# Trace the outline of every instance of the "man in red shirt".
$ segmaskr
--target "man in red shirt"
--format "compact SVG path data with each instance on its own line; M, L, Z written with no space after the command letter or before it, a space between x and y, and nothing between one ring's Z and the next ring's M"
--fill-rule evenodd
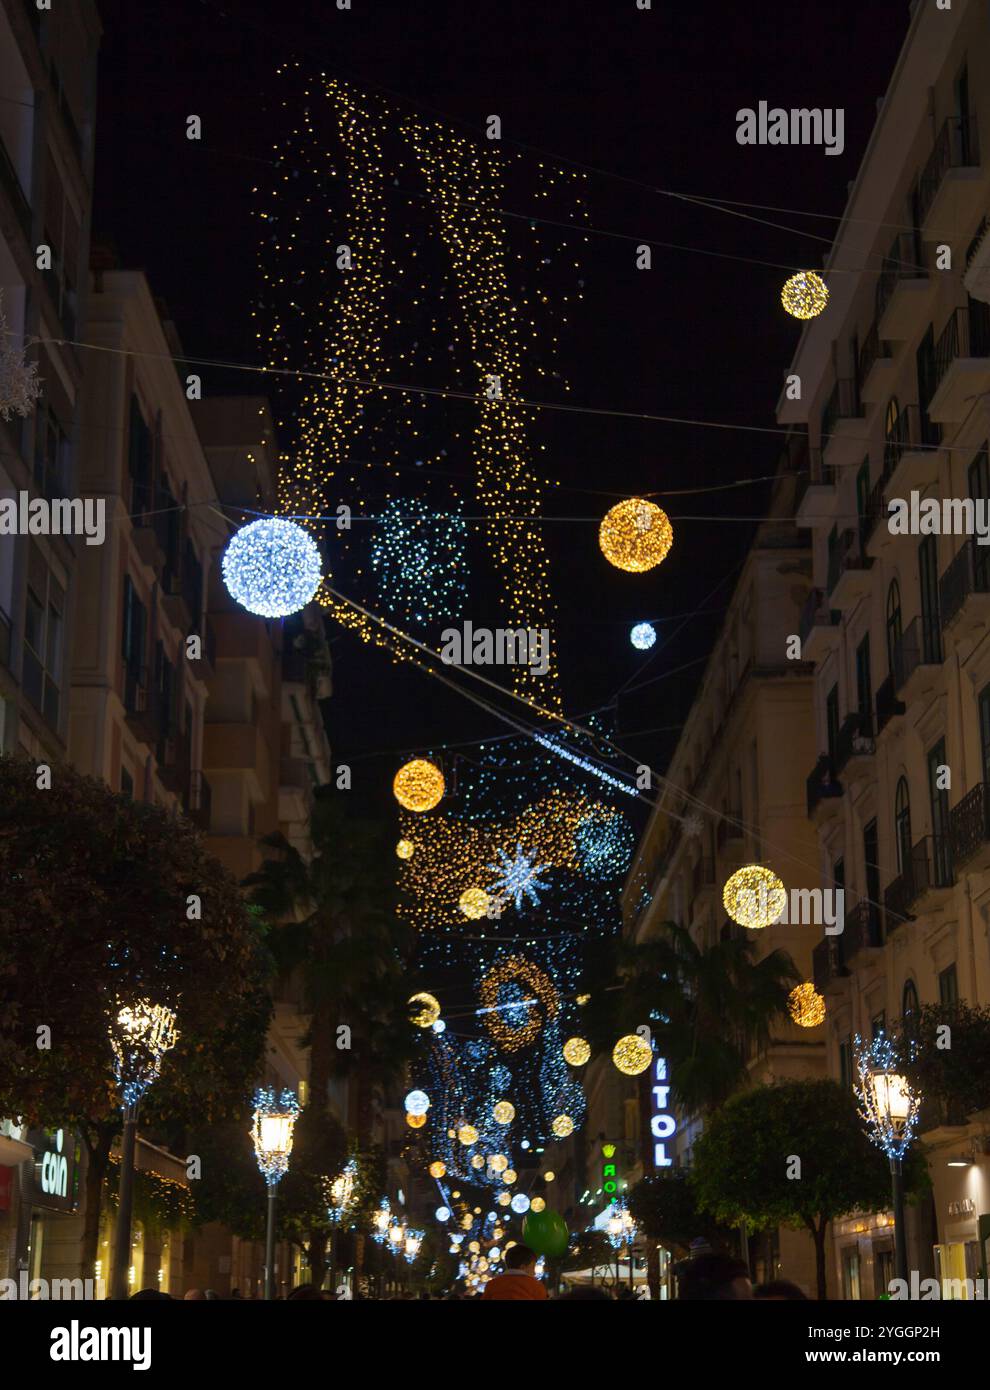
M500 1301L545 1301L549 1298L545 1285L535 1277L536 1254L525 1245L517 1244L508 1249L505 1256L505 1272L489 1280L483 1294L483 1300Z

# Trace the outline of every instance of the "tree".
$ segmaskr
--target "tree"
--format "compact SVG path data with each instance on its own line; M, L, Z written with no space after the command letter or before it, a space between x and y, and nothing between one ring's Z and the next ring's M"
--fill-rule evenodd
M902 1022L904 1039L914 1043L914 1048L904 1047L903 1070L922 1097L923 1129L943 1124L963 1124L971 1114L990 1108L990 1009L958 1002L952 1005L925 1005Z
M714 1250L726 1253L733 1249L736 1233L714 1219L710 1213L701 1209L686 1169L672 1169L666 1174L645 1176L628 1191L628 1206L637 1224L650 1241L660 1243L674 1255L682 1257L687 1255L692 1241L705 1238Z
M134 802L67 766L52 766L49 779L31 759L0 757L0 880L6 887L0 903L0 1111L46 1127L72 1125L79 1130L88 1153L83 1251L84 1268L91 1269L97 1253L101 1202L111 1147L123 1124L108 1027L122 1005L145 999L176 1009L179 1038L144 1106L149 1124L179 1128L195 1120L219 1120L243 1103L244 1078L261 1073L270 1004L267 987L271 964L261 927L250 918L235 881L207 852L191 824L160 807Z
M704 1132L696 1142L690 1180L700 1208L729 1226L746 1222L756 1230L785 1226L808 1230L815 1243L818 1298L827 1298L825 1242L829 1222L850 1212L884 1210L890 1205L891 1186L888 1160L864 1133L853 1094L832 1080L787 1082L757 1087L734 1097L708 1118ZM927 1176L920 1150L914 1148L905 1164L905 1188L917 1194L926 1189Z

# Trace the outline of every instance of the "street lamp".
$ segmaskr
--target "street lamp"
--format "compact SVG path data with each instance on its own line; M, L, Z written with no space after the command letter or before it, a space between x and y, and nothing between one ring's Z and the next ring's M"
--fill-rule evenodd
M294 1125L300 1109L295 1092L284 1088L278 1096L272 1088L259 1088L255 1094L255 1107L251 1135L259 1168L266 1181L268 1196L265 1273L265 1300L274 1299L275 1207L278 1184L287 1171L292 1147Z
M904 1202L903 1158L913 1139L922 1097L911 1088L907 1079L899 1069L900 1060L894 1045L882 1032L867 1045L857 1034L855 1038L856 1064L861 1083L855 1089L860 1106L859 1115L866 1123L870 1139L887 1154L890 1164L893 1197L896 1277L908 1281Z
M134 1161L138 1112L141 1098L159 1076L163 1055L175 1046L178 1036L175 1026L175 1011L162 1005L141 999L133 1003L122 1003L118 1000L110 1015L108 1030L114 1061L115 1078L120 1089L124 1124L121 1147L117 1218L111 1272L111 1299L125 1299L128 1295L133 1202Z

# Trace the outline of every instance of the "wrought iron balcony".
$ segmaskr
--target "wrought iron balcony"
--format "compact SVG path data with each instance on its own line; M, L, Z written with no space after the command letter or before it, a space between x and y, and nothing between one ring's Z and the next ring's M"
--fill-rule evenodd
M866 555L860 534L858 529L848 528L840 535L829 557L827 580L827 591L830 597L840 588L840 583L846 575L863 576L873 566L873 559Z
M875 319L859 350L857 366L857 388L859 396L863 399L863 390L875 365L880 361L889 360L892 355L889 343L880 338L877 321Z
M984 357L990 356L990 306L976 302L953 311L935 345L934 354L934 386L936 390L951 365L957 358Z
M808 815L812 814L821 801L831 798L841 798L844 790L836 775L836 771L831 758L823 755L806 780L806 798Z
M854 757L871 756L875 753L875 731L871 712L860 712L856 711L847 716L840 728L836 741L834 761L837 774L841 774L846 766Z
M859 395L857 380L849 378L843 378L836 381L822 411L820 423L821 447L825 450L840 420L862 418L863 408Z
M897 699L893 675L888 675L877 690L876 701L876 731L877 737L893 718L904 715L906 707L904 703Z
M974 114L947 118L937 136L933 148L919 180L917 216L918 225L924 225L947 173L953 168L979 167L978 124Z
M884 474L888 479L892 477L905 454L935 450L941 442L941 429L915 403L903 407L886 437L884 452Z
M743 820L741 808L737 808L728 812L719 820L716 830L716 844L719 851L724 850L731 839L740 840L744 838L744 832L739 823Z
M926 896L934 890L950 888L956 880L950 836L923 836L912 848L909 860L903 867L901 873L885 890L884 901L888 934L898 928L904 920L912 920L912 908L919 905Z
M847 966L864 950L880 948L883 944L882 912L878 903L862 900L845 918L844 929L841 939L843 943L843 959Z
M812 959L812 976L815 988L820 994L824 994L833 981L846 977L849 973L845 965L843 952L842 937L826 937L813 948Z
M971 594L990 594L990 547L981 547L975 539L965 544L949 564L939 581L939 605L943 632L956 618Z
M899 695L917 670L923 666L940 666L943 660L943 651L940 628L935 620L925 621L921 616L914 618L894 644L893 657L894 670L893 674L895 691Z
M798 629L802 647L804 646L812 630L816 627L835 627L839 624L840 615L838 611L829 608L824 591L814 587L809 592L801 610Z
M0 139L0 182L13 206L16 217L26 239L31 240L32 215L31 208L15 168L10 159L2 139Z
M968 863L981 850L985 852L990 848L990 784L978 783L950 812L952 851L955 863L960 864Z
M899 285L906 281L928 281L927 269L921 263L921 250L913 234L905 232L897 235L883 260L876 291L876 320L878 327L893 299Z

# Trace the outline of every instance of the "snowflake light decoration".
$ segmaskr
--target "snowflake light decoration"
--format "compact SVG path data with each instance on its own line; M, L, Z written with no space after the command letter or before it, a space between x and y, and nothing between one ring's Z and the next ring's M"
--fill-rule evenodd
M495 892L504 899L512 899L517 910L522 910L524 897L535 906L539 906L540 900L539 893L548 889L550 884L539 878L540 873L551 866L536 863L536 850L524 852L521 844L517 844L515 855L511 856L503 849L497 850L501 863L488 865L489 870L496 873L501 871L502 877L496 880L489 891Z

